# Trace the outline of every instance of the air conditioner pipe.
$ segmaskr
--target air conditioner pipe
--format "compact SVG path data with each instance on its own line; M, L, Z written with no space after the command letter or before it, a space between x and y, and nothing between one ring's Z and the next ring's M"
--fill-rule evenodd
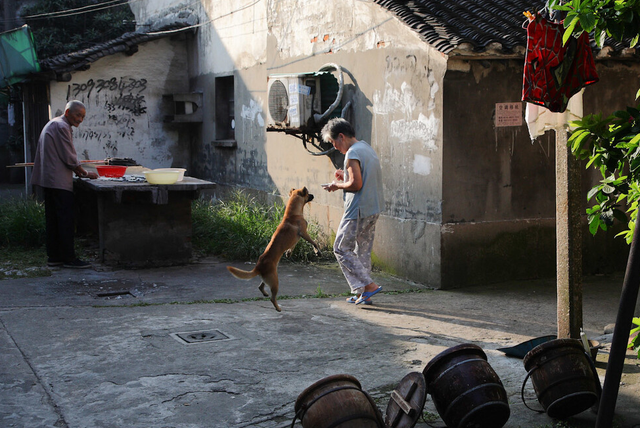
M335 100L328 108L324 113L320 114L314 114L314 119L316 124L320 124L328 117L331 112L337 108L341 100L343 92L344 81L342 69L338 64L329 63L322 66L318 71L326 71L335 70L339 72L339 88L338 93Z

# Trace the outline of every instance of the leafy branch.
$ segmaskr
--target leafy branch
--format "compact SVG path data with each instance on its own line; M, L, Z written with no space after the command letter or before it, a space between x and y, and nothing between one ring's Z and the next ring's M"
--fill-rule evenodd
M587 209L590 233L594 234L599 230L607 230L613 223L615 219L627 223L629 229L620 234L631 244L638 212L638 203L640 197L640 110L636 107L629 107L625 110L617 111L607 117L597 114L589 115L571 124L576 127L568 141L572 152L579 159L588 160L587 167L593 167L600 171L602 179L588 194L588 200L593 202L593 206ZM640 38L640 0L549 0L550 8L565 13L563 39L565 43L572 36L578 37L584 32L592 34L598 46L603 47L609 37L635 48ZM640 96L640 90L635 97Z
M602 47L607 37L620 41L630 39L629 46L634 48L638 43L640 32L640 0L549 0L550 8L567 13L564 22L565 32L562 39L565 43L571 35L580 36L583 32L592 33L598 46Z
M599 229L607 230L616 219L623 222L628 222L629 230L621 233L630 244L638 211L638 201L640 197L640 109L630 107L623 111L618 111L604 120L600 114L589 115L572 123L576 127L568 141L572 152L578 159L588 160L587 168L592 167L598 169L602 177L601 182L588 192L588 200L595 204L587 209L587 213L590 233L595 234ZM629 219L625 213L629 213Z
M629 344L629 348L633 349L637 354L637 355L640 360L640 317L636 317L632 319L632 323L638 326L630 330L630 335L633 336Z

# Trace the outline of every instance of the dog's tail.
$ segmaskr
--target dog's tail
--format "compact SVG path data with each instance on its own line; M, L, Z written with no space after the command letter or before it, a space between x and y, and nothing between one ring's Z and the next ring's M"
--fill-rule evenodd
M248 280L257 276L259 274L255 272L255 269L251 271L246 271L236 268L232 266L227 266L228 271L234 276L239 279Z

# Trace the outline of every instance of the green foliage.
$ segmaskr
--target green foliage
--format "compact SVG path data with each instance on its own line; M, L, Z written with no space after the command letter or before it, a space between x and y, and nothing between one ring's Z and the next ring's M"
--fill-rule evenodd
M595 204L587 210L590 231L593 235L599 230L605 230L612 225L615 219L628 223L629 229L621 233L629 244L632 239L638 212L638 201L640 197L640 149L640 109L629 106L625 111L618 111L603 119L601 114L587 116L583 120L572 123L579 127L570 135L569 144L573 154L580 159L588 159L587 167L593 167L599 169L603 180L589 192L588 197ZM550 0L551 8L566 12L564 41L572 35L579 35L583 32L593 32L599 46L603 46L606 36L621 41L626 41L632 47L636 46L640 37L640 0ZM629 216L629 220L623 211L625 206ZM635 97L640 96L639 90Z
M568 141L572 152L578 159L588 159L587 167L596 168L600 172L602 179L599 184L590 190L587 198L594 203L587 211L590 232L594 234L599 230L607 230L613 223L615 219L628 223L629 229L621 233L630 244L638 211L638 200L640 196L640 109L628 107L626 111L618 111L604 120L600 114L586 116L581 120L573 122L575 129ZM625 212L625 208L629 215L629 220Z
M38 58L43 59L65 53L81 50L118 37L127 32L135 30L134 16L127 2L117 5L92 12L90 8L85 9L74 12L57 14L55 13L97 4L96 0L38 0L22 9L22 16L33 32ZM37 15L50 14L47 16L39 16Z
M231 259L255 261L262 254L284 214L284 204L274 204L270 206L259 203L242 192L237 191L226 201L208 201L200 200L194 201L192 208L193 240L194 248L208 254L216 255ZM317 259L310 244L301 239L288 257L293 261L302 261L306 262ZM332 257L332 254L323 243L327 240L321 238L320 228L310 221L308 227L308 232L322 248L323 257Z
M549 0L550 8L566 12L566 16L564 20L565 33L562 39L565 43L572 34L577 36L585 32L594 34L597 44L602 47L607 36L619 41L630 40L630 47L634 47L638 42L638 36L640 32L640 0Z
M638 359L640 359L640 317L636 317L631 320L637 327L633 328L630 332L631 335L635 334L630 343L629 347L632 348L637 355Z
M0 202L0 279L48 276L51 272L43 266L47 256L44 248L45 234L44 204L31 199L12 199Z
M320 286L318 286L316 290L315 298L326 298L331 297L330 295L324 292Z
M0 202L0 248L12 248L16 247L25 248L39 248L44 244L46 239L45 232L45 225L44 204L33 199L14 199Z

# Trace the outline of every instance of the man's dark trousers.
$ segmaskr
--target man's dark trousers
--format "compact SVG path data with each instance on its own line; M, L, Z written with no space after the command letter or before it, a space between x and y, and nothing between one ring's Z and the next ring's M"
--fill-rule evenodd
M74 196L73 192L60 189L48 188L44 188L45 204L46 234L46 248L49 261L58 262L71 262L75 260L74 239L75 226L74 215Z

